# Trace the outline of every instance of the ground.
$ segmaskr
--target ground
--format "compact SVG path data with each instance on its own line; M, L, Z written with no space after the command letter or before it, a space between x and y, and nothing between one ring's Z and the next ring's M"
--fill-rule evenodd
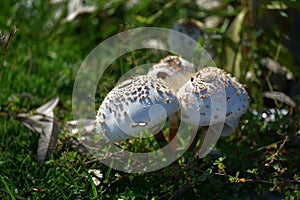
M61 14L56 13L59 6L42 0L32 1L23 0L19 1L2 1L0 11L1 48L0 89L0 199L141 199L300 199L299 115L297 103L297 93L295 89L299 74L297 29L300 6L298 2L292 1L261 1L262 5L250 4L240 1L224 1L215 8L201 5L200 1L142 1L137 4L132 1L113 1L109 3L94 1L85 1L86 6L96 5L97 9L89 14L82 14L69 21L65 21L67 15L73 12L70 8ZM193 148L172 164L160 170L147 173L133 174L118 171L104 165L93 157L89 156L73 145L74 139L63 130L59 137L55 151L39 164L37 160L37 148L40 134L25 127L17 118L18 113L30 112L58 95L60 100L54 112L60 127L64 127L67 121L72 120L72 93L77 71L85 58L94 47L109 37L132 28L152 26L156 27L171 28L179 19L192 19L201 20L206 38L197 42L205 44L217 66L226 70L238 78L240 82L246 85L250 98L250 108L240 121L239 127L236 132L228 137L220 138L213 153L203 159L194 156L197 149ZM121 76L134 67L142 64L158 62L163 56L150 51L138 50L124 55L111 64L98 84L96 96L96 106L99 106L106 94L110 91ZM123 146L136 152L150 151L160 146L153 140L124 142ZM291 99L285 96L268 98L264 97L266 91L289 95ZM103 175L98 178L90 169L95 169ZM275 65L265 61L269 58ZM200 135L204 130L198 130ZM97 178L101 183L96 183Z

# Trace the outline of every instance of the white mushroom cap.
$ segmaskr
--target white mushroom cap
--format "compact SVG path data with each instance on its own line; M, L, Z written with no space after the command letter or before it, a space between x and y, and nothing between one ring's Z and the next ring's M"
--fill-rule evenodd
M214 67L207 67L202 69L193 76L192 76L190 80L180 88L177 94L177 97L181 105L182 119L184 121L195 126L207 126L211 124L212 119L214 124L222 122L222 117L224 121L224 116L217 116L223 108L219 107L226 104L226 110L225 123L222 132L222 136L226 136L234 132L238 124L240 116L245 113L249 106L249 98L245 87L229 74L221 69ZM216 110L212 111L212 107L213 103ZM211 116L213 112L214 116Z
M179 110L179 104L174 91L164 83L145 75L137 76L123 82L115 87L106 97L103 101L99 109L96 117L97 131L112 142L119 141L132 137L145 130L153 130L165 120L170 115L178 110Z
M190 76L194 74L195 72L195 66L191 63L180 57L176 56L167 56L149 69L148 76L150 76L156 79L160 79L164 81L176 91L186 82L189 80Z

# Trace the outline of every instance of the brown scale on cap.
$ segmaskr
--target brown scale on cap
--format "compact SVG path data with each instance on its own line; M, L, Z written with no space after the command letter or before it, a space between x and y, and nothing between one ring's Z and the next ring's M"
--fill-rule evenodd
M165 58L160 61L159 64L163 63L167 63L170 68L174 70L182 70L184 67L185 69L185 67L180 60L179 57L173 56L169 56Z
M188 62L177 56L168 56L158 62L157 64L153 65L153 69L158 69L166 66L170 69L176 71L185 70L189 68L191 66L185 65L187 64L183 61ZM192 65L191 63L188 64Z
M165 79L168 77L168 74L164 72L158 72L156 76L158 77L156 78Z

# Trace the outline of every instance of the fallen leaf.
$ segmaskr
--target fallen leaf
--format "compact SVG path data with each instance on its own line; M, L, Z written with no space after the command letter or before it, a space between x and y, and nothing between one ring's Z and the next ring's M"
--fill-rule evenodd
M55 119L54 113L53 111L57 104L59 100L58 96L40 107L31 113L21 113L17 115L16 119L20 121L28 128L33 131L40 133L40 137L38 142L37 159L39 163L45 160L47 155L54 152L56 145L58 136L60 132L60 129L58 123Z
M42 132L40 133L40 137L38 142L37 159L39 163L45 160L47 155L48 155L54 152L57 142L58 136L60 132L60 129L58 123L53 120L51 121L48 122L44 121L40 122L42 123ZM49 116L53 116L52 117L54 120L54 114L52 111Z

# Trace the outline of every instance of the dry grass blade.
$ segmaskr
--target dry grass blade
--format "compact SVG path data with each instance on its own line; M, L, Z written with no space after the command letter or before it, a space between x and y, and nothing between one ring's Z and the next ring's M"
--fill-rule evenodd
M232 72L235 76L240 77L241 73L241 68L240 70L242 58L242 53L240 47L236 46L240 43L241 37L241 32L245 17L248 12L248 8L244 8L236 17L232 23L231 24L227 31L229 38L230 38L232 43L230 43L226 45L226 58L227 62L226 67L228 71ZM236 47L234 48L231 44L234 43Z
M297 105L294 100L282 92L276 91L271 92L269 91L265 91L264 93L263 91L263 96L267 98L273 99L281 102L291 106L293 107L297 107L295 106Z
M285 73L285 71L280 64L273 59L271 58L264 58L261 60L261 64L265 66L270 70L275 73L281 74L284 75Z

